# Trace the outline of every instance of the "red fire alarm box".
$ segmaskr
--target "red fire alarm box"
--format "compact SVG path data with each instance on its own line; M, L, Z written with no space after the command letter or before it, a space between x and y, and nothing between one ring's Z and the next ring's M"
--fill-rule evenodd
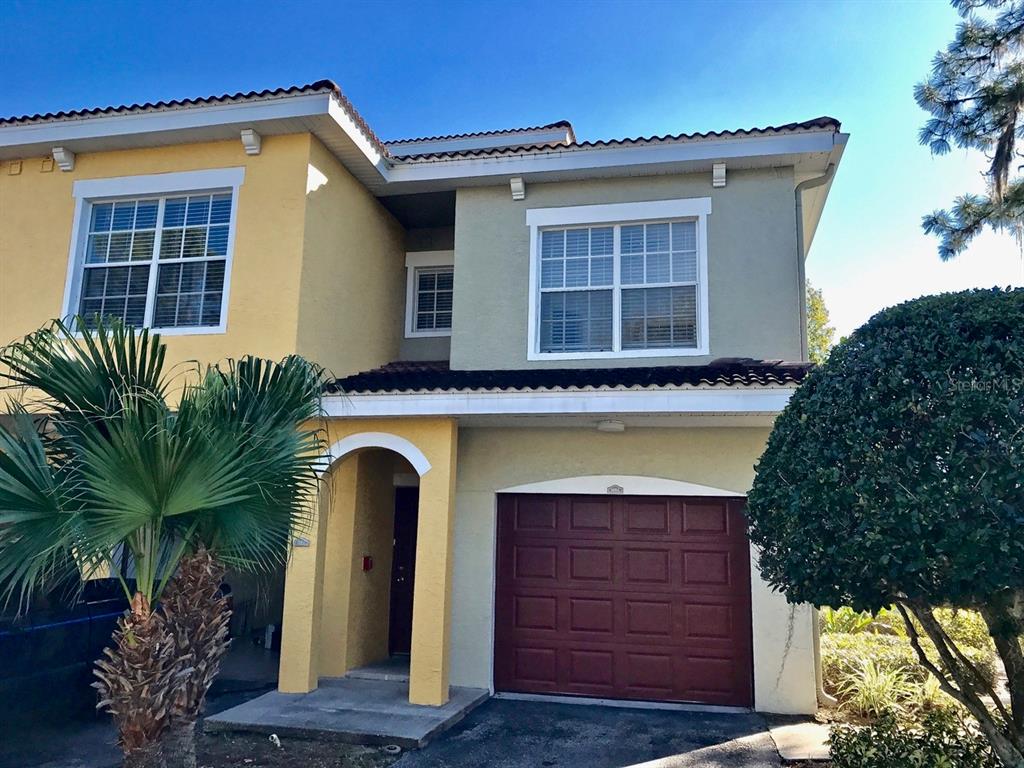
M362 558L362 571L367 572L371 571L373 567L373 560L372 556L368 555L364 555Z

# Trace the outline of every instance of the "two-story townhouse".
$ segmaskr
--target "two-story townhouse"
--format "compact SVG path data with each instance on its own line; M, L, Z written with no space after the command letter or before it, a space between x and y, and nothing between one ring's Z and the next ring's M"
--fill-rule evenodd
M325 679L408 653L410 702L440 706L454 685L500 692L711 704L804 713L817 706L815 616L808 606L791 606L761 580L746 536L742 505L773 420L807 371L804 263L847 138L835 119L723 132L580 143L566 121L538 127L385 142L379 139L332 82L285 89L0 120L0 339L25 335L51 317L102 312L162 331L173 362L300 353L334 371L323 401L329 458L313 530L294 540L286 581L280 691L305 693Z

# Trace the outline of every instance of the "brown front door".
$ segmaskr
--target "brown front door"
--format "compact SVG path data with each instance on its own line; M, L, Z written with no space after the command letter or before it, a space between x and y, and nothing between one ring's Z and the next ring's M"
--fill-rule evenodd
M418 487L396 487L395 492L395 519L389 618L389 653L408 654L411 648L412 616L418 512Z
M499 495L494 682L498 691L580 695L624 699L695 702L720 705L752 706L752 663L749 553L742 498L672 497Z

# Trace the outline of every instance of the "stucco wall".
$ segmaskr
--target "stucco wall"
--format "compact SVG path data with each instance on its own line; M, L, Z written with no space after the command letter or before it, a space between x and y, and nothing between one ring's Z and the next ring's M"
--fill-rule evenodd
M404 230L398 222L326 149L316 137L309 137L308 167L306 171L305 233L298 312L297 352L341 376L371 368L397 359L403 330L405 295Z
M404 332L399 354L399 360L427 361L450 360L451 336L409 338L404 336ZM454 250L454 226L411 229L406 230L406 252L412 252Z
M753 482L753 465L765 446L769 430L752 428L631 429L619 434L599 433L593 430L549 428L462 428L459 437L454 564L451 670L451 684L487 688L492 686L496 491L523 484L593 474L636 475L691 482L744 494ZM755 705L758 710L777 712L813 712L816 706L810 608L801 606L791 610L781 595L772 592L759 577L754 564L752 584Z
M295 351L303 238L306 177L309 135L264 136L261 155L246 156L239 140L77 155L73 172L44 171L42 158L23 159L21 174L10 176L10 162L0 163L0 344L24 335L61 315L75 205L71 186L75 180L107 178L216 168L245 167L245 177L238 196L236 234L225 333L167 336L167 368L187 360L211 361L248 353L278 358Z
M392 563L394 520L393 456L386 451L371 450L358 455L358 478L351 562L351 590L348 627L347 669L353 669L388 658L389 603ZM362 571L362 558L364 554L373 557L373 568L369 571Z
M512 202L507 186L460 189L457 194L455 244L456 255L455 292L451 362L455 369L546 367L581 367L668 364L700 364L719 357L746 357L795 360L800 358L800 327L793 173L791 168L729 172L726 188L712 189L709 174L616 179L528 185L525 201ZM672 358L617 358L613 360L527 361L527 325L529 290L529 230L525 221L527 209L698 197L712 197L712 213L708 218L708 258L710 329L710 355Z

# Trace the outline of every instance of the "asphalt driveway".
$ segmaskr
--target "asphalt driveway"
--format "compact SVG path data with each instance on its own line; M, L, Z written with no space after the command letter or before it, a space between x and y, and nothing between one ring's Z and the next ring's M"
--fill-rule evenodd
M679 768L764 768L779 766L780 760L763 718L756 714L718 714L618 708L491 699L472 712L465 720L421 750L407 753L393 768L537 768Z

